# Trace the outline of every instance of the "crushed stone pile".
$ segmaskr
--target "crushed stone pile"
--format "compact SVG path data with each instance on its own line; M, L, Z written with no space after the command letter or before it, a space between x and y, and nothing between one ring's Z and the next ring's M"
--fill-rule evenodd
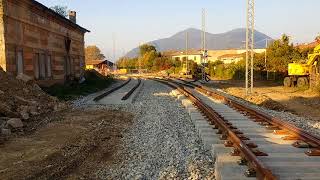
M282 111L283 111L286 109L283 105L278 102L275 101L268 97L268 96L256 93L253 94L248 96L245 95L244 91L240 91L234 88L229 88L228 87L227 92L237 97L239 97L247 101L262 107L264 107L271 110Z
M46 114L59 109L62 104L59 103L58 99L47 94L29 77L25 75L19 75L16 77L9 75L0 67L0 136L9 136L11 132L19 130L22 131L25 124L33 120L33 118L42 115Z

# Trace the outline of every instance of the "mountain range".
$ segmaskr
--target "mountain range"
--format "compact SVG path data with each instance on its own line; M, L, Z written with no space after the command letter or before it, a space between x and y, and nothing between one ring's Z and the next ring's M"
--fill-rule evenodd
M191 49L201 49L201 35L202 31L194 28L190 28L183 31L179 32L168 38L160 39L146 43L149 44L154 45L157 49L159 51L180 50L184 50L186 45L186 34L188 31L188 47ZM239 28L223 33L217 34L213 34L206 32L206 43L207 49L211 50L232 49L241 49L245 47L246 33L246 28ZM265 48L266 39L273 39L265 34L255 30L255 48ZM139 47L133 49L125 55L128 57L136 57L139 51Z

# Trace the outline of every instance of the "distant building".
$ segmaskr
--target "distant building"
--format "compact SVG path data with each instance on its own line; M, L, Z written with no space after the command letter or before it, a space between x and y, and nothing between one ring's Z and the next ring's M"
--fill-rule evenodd
M225 64L236 63L244 59L245 54L224 54L226 55L219 56L217 59L221 61Z
M0 65L4 70L10 74L16 75L22 73L34 78L40 85L47 86L57 83L63 83L69 79L78 78L83 74L84 66L84 35L88 30L76 24L76 12L70 11L70 20L62 16L38 2L34 0L0 0L0 7Z
M236 49L232 50L208 50L208 62L214 62L218 60L222 60L223 62L227 64L233 62L237 62L241 60L243 56L243 52L244 53L247 51L242 49L239 50ZM203 56L201 51L199 50L190 50L186 55L185 51L179 52L174 52L171 54L171 58L177 60L185 61L187 58L194 61L198 64L201 64L201 61ZM254 49L255 53L263 53L267 50L265 49ZM167 56L169 56L168 53Z
M247 52L246 51L245 49L231 49L229 50L209 50L208 53L209 56L208 61L213 62L221 59L218 59L222 56L227 55L231 56L240 55ZM266 49L255 49L254 52L257 53L262 53L266 52Z
M316 40L316 41L309 43L299 44L295 46L298 47L300 49L306 49L311 48L311 49L316 47L316 46L320 44L320 40Z
M202 63L201 62L202 57L202 53L199 51L191 51L186 54L185 52L177 52L173 53L171 57L173 57L171 58L175 60L182 61L191 60L197 63L198 64Z
M86 64L86 68L87 70L91 70L93 69L97 71L101 74L105 75L109 74L112 70L114 63L111 62L107 60L93 60L91 61L87 61Z

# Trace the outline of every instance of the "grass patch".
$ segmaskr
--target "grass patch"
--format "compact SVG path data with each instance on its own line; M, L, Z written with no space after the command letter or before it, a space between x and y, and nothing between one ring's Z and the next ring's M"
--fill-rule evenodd
M47 93L58 98L58 99L67 101L68 100L73 100L81 96L85 96L99 91L104 89L110 86L114 81L113 77L109 76L104 76L100 75L97 71L91 70L85 72L85 77L86 81L84 83L80 84L77 82L71 82L63 85L59 85L59 84L44 89Z

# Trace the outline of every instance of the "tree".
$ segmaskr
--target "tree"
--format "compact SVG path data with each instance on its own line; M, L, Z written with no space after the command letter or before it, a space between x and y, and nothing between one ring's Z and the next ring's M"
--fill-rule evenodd
M290 45L290 40L288 36L284 34L283 34L281 38L277 40L275 40L272 44L271 43L267 49L267 70L271 70L279 72L286 72L288 68L288 64L294 62L299 62L305 58L308 52L304 52L297 47L294 47L292 43ZM264 70L265 68L265 54L263 53L261 54L256 54L255 57L255 62L254 64L255 70Z
M57 5L50 8L53 10L54 10L54 11L62 16L67 18L68 16L68 12L67 14L68 10L68 7L66 6Z
M100 49L97 46L93 45L91 46L87 46L85 49L85 59L86 61L95 60L103 60L105 58L104 54L102 54Z
M320 34L318 34L315 39L315 41L319 43L320 41Z
M285 44L289 44L290 40L290 37L288 35L284 34L283 34L281 38L282 42Z
M139 47L140 51L140 54L138 55L143 56L148 52L152 52L151 51L157 52L156 47L152 45L146 44L144 44Z

